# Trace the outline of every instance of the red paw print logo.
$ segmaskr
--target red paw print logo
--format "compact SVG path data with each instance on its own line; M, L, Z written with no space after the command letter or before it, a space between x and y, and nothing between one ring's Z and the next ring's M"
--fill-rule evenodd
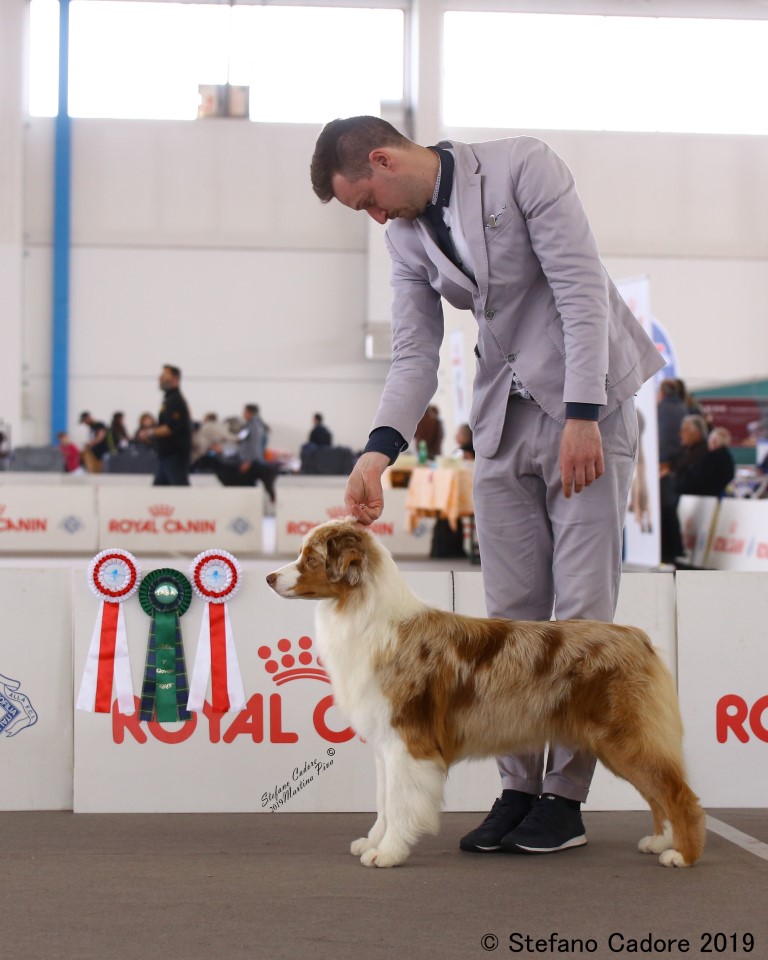
M260 658L265 661L265 669L271 676L276 685L281 685L289 681L301 679L312 679L330 683L328 675L323 668L319 657L315 658L312 652L312 638L304 636L298 639L299 652L295 654L292 642L284 638L277 641L277 651L266 645L261 646L257 651Z

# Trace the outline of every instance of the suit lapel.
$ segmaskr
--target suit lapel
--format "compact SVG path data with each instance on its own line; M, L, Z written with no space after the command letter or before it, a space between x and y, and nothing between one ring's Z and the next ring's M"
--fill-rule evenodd
M413 223L418 234L421 238L428 256L446 278L472 292L477 289L473 281L444 254L437 242L431 230L422 218L417 218Z
M456 161L454 176L454 189L458 191L458 204L461 227L471 255L478 288L484 296L488 289L488 262L485 238L482 205L482 178L478 171L479 164L472 150L468 145L460 143L451 143Z

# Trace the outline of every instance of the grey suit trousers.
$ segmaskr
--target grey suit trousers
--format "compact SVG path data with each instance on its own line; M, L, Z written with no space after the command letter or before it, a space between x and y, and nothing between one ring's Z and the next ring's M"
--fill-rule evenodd
M558 458L563 425L544 413L534 400L510 396L500 447L493 458L476 457L474 484L475 512L488 616L516 619L593 619L613 621L621 575L623 525L637 451L638 427L633 397L600 422L606 473L580 493L564 499ZM545 767L544 752L497 758L503 789L511 788L534 794L550 792L581 802L586 799L596 762L594 756L552 743Z

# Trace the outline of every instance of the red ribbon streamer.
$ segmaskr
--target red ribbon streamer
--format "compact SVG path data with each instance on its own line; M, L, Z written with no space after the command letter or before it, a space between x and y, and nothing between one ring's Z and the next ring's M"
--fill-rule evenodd
M102 616L99 655L95 704L95 711L109 713L111 709L111 700L114 670L114 665L119 607L118 603L104 602L102 608Z
M225 621L225 605L221 603L209 603L208 607L209 611L211 662L211 677L212 711L216 713L225 713L229 711L230 705L228 693Z

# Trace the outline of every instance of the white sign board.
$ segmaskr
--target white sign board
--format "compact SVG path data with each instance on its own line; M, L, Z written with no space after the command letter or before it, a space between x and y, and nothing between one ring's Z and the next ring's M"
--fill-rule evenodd
M740 573L701 571L677 571L679 691L685 729L686 756L692 787L706 807L765 807L768 794L768 682L765 666L765 638L761 626L768 621L768 577L762 573Z
M69 553L94 552L97 545L96 494L92 487L79 488L45 484L24 486L7 485L0 488L0 552L13 554L42 553Z
M768 500L752 500L724 498L720 504L707 558L707 567L718 570L768 571Z
M99 536L100 550L118 546L139 555L143 553L155 556L159 553L176 552L193 555L204 550L218 548L230 551L236 556L259 553L262 545L263 490L259 487L223 487L217 488L167 487L117 488L102 485L98 490Z
M316 526L330 519L343 518L348 512L344 505L345 477L338 477L330 481L313 482L308 478L302 478L302 483L280 482L277 487L276 524L276 547L278 554L297 556L305 535ZM422 517L413 532L408 531L406 504L407 488L391 488L384 491L385 506L382 515L370 528L394 556L411 557L429 557L434 520Z
M25 569L0 568L0 608L3 612L3 628L0 634L0 810L35 810L72 809L73 723L71 616L72 572L68 569Z

